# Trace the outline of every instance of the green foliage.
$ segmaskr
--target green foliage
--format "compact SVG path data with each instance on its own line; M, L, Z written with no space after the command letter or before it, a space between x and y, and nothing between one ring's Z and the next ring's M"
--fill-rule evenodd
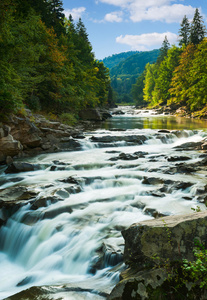
M139 53L139 51L126 51L128 52L123 52L118 54L114 54L111 56L109 56L103 59L103 62L105 66L111 70L113 67L117 66L120 62L125 60L129 57L135 54Z
M185 293L185 290L190 292L193 298L189 297L188 299L195 299L194 294L198 295L202 295L205 289L207 289L207 249L203 246L197 238L194 241L194 250L193 248L194 259L190 261L188 259L184 259L177 261L172 261L168 258L163 258L159 257L155 254L152 258L153 263L154 261L155 267L153 268L161 268L166 272L167 276L168 285L167 286L168 290L173 285L173 295L178 295L181 293ZM172 233L170 229L167 225L163 219L164 226L166 230L167 239L170 249L172 249Z
M132 96L137 106L146 106L147 104L148 103L144 101L144 95L143 91L144 87L144 83L146 72L145 70L138 78L136 82L136 84L132 85L132 92L131 90Z
M188 19L185 15L182 21L180 30L179 31L179 35L180 39L179 44L181 46L184 44L186 47L189 43L190 39L189 40L190 36L190 24Z
M207 65L206 61L207 53L207 40L205 36L206 31L201 17L197 8L191 26L185 15L181 24L180 35L180 48L174 46L170 47L166 36L160 51L156 64L146 64L143 92L143 99L147 102L149 106L166 105L178 104L186 107L188 111L194 112L199 110L202 111L207 104L206 81L207 83Z
M139 52L134 54L130 56L126 59L122 61L116 66L111 69L110 68L111 82L112 88L118 93L119 97L118 102L122 102L123 100L123 96L124 98L126 94L130 98L130 102L133 102L133 97L131 93L132 87L136 83L137 79L137 77L141 75L143 72L147 63L151 63L155 62L158 56L159 52L159 50L153 50L151 51ZM133 87L134 90L137 87Z
M207 41L205 38L199 45L195 46L193 44L189 44L186 48L181 55L179 67L175 68L171 84L170 92L171 96L170 103L176 102L186 106L192 111L201 110L207 103L206 83L207 77L207 65L206 61L207 49Z
M71 126L75 125L77 123L77 119L73 114L69 113L62 113L59 117L60 121L65 124Z
M160 51L159 55L157 59L157 64L159 64L163 61L167 54L170 47L170 44L167 38L167 36L165 36L165 38L160 49Z
M197 241L196 243L195 241L195 247L193 251L194 253L195 260L193 261L189 261L186 259L183 260L183 264L182 268L184 272L188 278L188 280L194 282L194 284L199 284L200 288L207 288L207 249L201 244Z
M204 23L203 20L202 16L200 14L198 9L196 9L195 12L193 20L191 24L190 33L190 42L194 44L194 45L198 45L204 38L206 33L206 29L203 23Z
M158 64L147 64L146 67L146 72L144 80L143 97L144 101L148 102L152 106L154 106L156 103L153 102L153 94L155 87L156 80L158 76Z
M58 0L18 0L14 1L8 0L2 0L0 4L0 11L1 15L0 24L0 110L2 115L8 114L13 112L15 113L25 105L31 109L37 111L41 109L46 112L50 111L56 114L73 110L76 114L81 109L88 106L107 105L110 86L110 81L108 69L102 63L95 60L85 27L80 19L76 26L71 18L65 21L62 6L62 1ZM110 100L113 103L113 93Z
M158 73L155 83L155 87L153 93L153 104L158 104L162 103L163 104L167 104L167 100L171 97L170 96L169 90L173 74L173 72L175 68L178 64L181 51L180 48L176 47L177 46L172 46L168 51L162 62L160 64L158 68L157 75Z

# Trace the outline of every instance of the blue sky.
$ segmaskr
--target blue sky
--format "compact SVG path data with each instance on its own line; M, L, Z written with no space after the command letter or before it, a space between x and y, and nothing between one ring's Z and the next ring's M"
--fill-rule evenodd
M171 44L176 44L178 37L177 37L181 22L185 14L191 21L196 8L200 8L199 9L207 28L207 0L63 0L63 5L67 18L71 13L75 22L77 22L80 16L86 28L96 59L102 59L113 54L133 50L145 51L160 48L166 34Z

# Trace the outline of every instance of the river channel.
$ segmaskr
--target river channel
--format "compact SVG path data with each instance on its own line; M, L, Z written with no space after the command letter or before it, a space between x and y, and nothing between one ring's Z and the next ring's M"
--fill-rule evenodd
M207 170L192 168L207 156L204 151L179 147L180 145L200 141L207 137L207 122L161 115L157 115L151 111L140 111L129 108L123 108L125 115L115 115L104 123L98 129L85 132L83 137L77 141L81 144L81 150L41 155L25 160L40 167L35 171L12 174L5 174L3 168L0 175L1 189L26 188L34 194L31 200L12 215L10 219L0 229L0 266L1 270L0 285L0 299L4 299L33 286L56 286L63 287L50 299L105 299L119 279L119 274L125 267L123 263L124 240L120 232L133 223L161 216L178 214L191 213L198 205L201 210L206 209L202 195L206 192Z

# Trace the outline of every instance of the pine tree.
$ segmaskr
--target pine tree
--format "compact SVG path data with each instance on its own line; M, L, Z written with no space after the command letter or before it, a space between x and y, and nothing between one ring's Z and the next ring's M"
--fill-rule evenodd
M194 44L194 45L198 45L204 38L206 33L206 29L204 24L202 16L200 14L198 9L196 9L195 12L193 20L191 24L190 37L190 42Z
M157 63L160 64L164 59L167 54L170 47L170 44L167 38L167 36L165 36L165 38L162 44L162 47L160 49L160 53L157 59Z
M179 31L179 37L181 38L179 42L179 46L182 46L184 44L186 47L189 43L190 31L190 24L188 19L185 15L182 21L180 30Z
M92 52L92 47L89 41L87 31L86 33L86 29L81 19L80 17L76 27L77 34L78 34L76 43L77 47L80 51L78 55L78 57L80 60L82 62L87 65L89 65L93 64L94 59L94 55Z
M62 34L60 33L64 33L64 20L65 16L63 12L64 11L63 6L63 2L60 0L47 0L48 4L49 4L50 14L50 27L51 25L54 29L56 34L59 36Z

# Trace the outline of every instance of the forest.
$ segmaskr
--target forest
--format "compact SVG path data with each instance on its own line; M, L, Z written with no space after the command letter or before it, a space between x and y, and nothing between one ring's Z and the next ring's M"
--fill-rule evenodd
M140 52L138 51L134 51L124 52L107 57L103 61L106 67L110 69L111 86L112 86L114 92L114 96L117 104L124 103L133 103L132 92L131 94L132 85L136 83L137 77L141 75L144 70L147 63L155 63L159 54L159 48L151 51L144 51Z
M145 68L144 72L138 77L136 82L132 88L132 94L137 106L146 106L153 107L167 105L177 107L185 107L186 110L190 112L200 111L201 114L206 112L207 96L206 84L207 82L207 46L206 29L204 25L203 18L200 14L198 9L196 9L192 22L191 23L185 15L180 26L179 35L179 46L170 45L166 36L160 49L160 53L156 62L152 64L148 63Z
M24 112L25 108L52 114L60 116L66 112L75 117L78 116L78 112L83 108L110 105L112 101L112 94L110 82L109 70L104 66L103 62L96 60L88 36L86 29L81 19L75 24L71 16L67 20L63 12L63 5L61 0L1 0L0 5L0 80L0 110L1 118L12 113Z

